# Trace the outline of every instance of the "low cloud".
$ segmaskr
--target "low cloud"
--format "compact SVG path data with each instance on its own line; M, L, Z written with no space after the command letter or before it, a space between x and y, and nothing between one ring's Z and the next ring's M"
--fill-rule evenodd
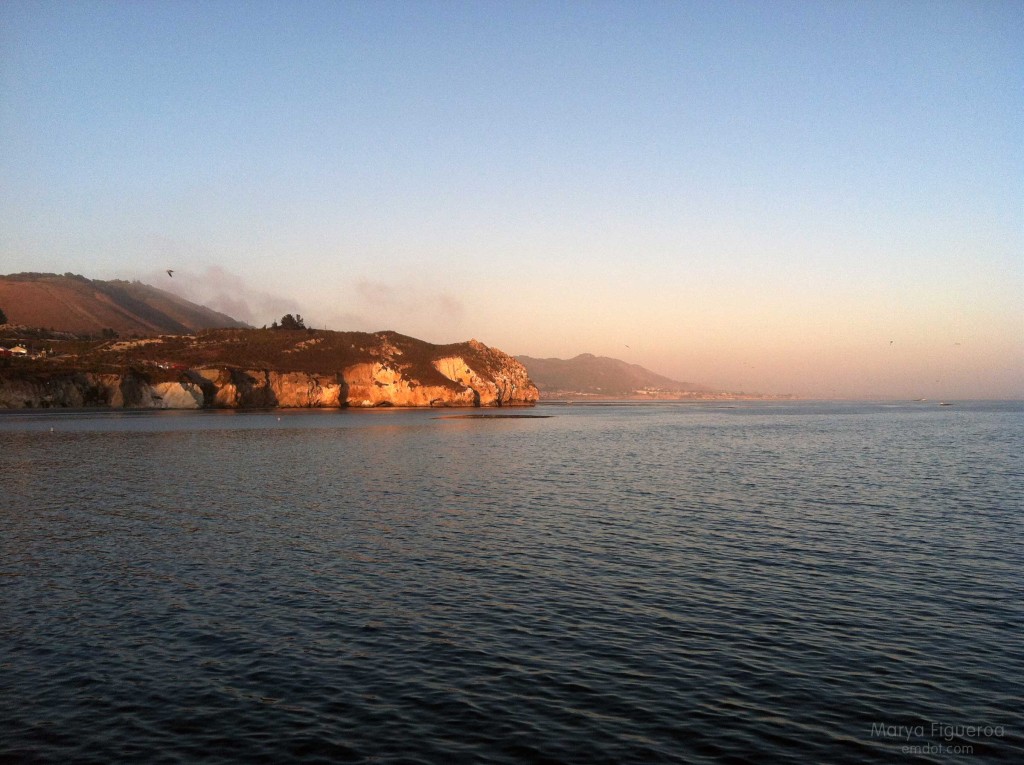
M229 271L219 266L209 266L201 272L175 269L171 278L164 272L150 280L152 284L181 297L255 326L260 326L279 318L287 313L298 313L302 310L298 302L291 298L252 288L241 275Z
M429 285L419 285L402 282L398 284L366 279L361 279L353 283L354 300L350 307L356 311L359 323L350 327L368 331L391 329L433 342L449 342L461 339L466 332L465 323L466 310L462 301L451 293L432 289Z
M307 304L292 298L252 287L243 276L214 264L196 272L187 268L175 269L171 278L163 271L150 273L143 279L152 285L257 327L269 324L287 313L302 315L307 326L344 331L375 331L391 329L435 342L449 342L469 336L464 325L466 310L462 301L450 292L434 290L427 286L362 279L338 288L338 294L350 296L326 303Z
M464 305L459 299L447 292L433 292L405 285L399 288L386 283L364 279L357 282L355 288L357 296L366 307L400 312L405 315L423 318L432 316L454 321L461 321L465 312Z

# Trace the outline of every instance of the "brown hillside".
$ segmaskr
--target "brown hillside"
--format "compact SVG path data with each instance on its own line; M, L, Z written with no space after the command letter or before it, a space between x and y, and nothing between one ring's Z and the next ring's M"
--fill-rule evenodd
M27 273L0 276L0 306L10 323L34 327L43 327L68 332L97 334L109 328L122 335L182 334L210 328L247 326L235 319L139 282L90 280L76 275L37 274Z

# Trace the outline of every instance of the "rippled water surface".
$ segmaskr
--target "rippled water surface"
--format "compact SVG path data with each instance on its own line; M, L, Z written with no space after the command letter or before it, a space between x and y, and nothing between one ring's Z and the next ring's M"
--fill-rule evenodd
M0 417L0 759L7 761L494 763L823 762L1024 762L1021 711L1024 707L1024 408L1019 404L803 404L544 406L528 411L547 418L444 418L434 411L206 413L8 413Z

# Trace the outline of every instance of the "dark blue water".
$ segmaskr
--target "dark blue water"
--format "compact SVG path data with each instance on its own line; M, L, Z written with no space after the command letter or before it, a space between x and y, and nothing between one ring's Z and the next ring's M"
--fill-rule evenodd
M437 411L85 414L10 413L0 417L0 757L3 761L489 763L828 762L1024 762L1024 406L1017 404L800 405L543 406L527 412L546 419L444 419Z

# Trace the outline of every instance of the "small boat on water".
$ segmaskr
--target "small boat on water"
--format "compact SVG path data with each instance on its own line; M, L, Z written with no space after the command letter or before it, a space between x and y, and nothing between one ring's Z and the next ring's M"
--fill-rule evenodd
M951 404L947 402L939 402L938 406L951 406Z

